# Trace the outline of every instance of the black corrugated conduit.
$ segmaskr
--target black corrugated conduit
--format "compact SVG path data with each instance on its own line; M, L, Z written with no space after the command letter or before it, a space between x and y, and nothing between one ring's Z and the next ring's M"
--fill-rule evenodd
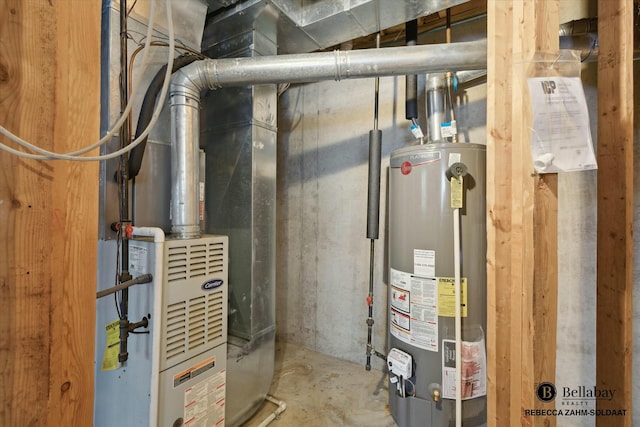
M157 97L162 87L166 71L167 65L163 65L153 78L145 94L142 104L136 128L135 138L137 138L146 128L151 120ZM129 179L133 179L138 175L141 168L143 158L147 140L146 137L142 142L131 151L129 159ZM175 72L181 68L197 60L205 58L204 57L189 53L180 56L175 59L172 72Z

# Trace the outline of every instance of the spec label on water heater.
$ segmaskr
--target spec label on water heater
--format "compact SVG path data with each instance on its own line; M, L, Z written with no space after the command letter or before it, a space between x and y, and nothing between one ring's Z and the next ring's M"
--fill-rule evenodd
M434 250L414 249L414 274L419 276L426 277L435 277L435 257L436 255Z
M391 281L390 308L390 333L397 338L413 346L434 352L438 352L438 305L437 278L418 277L403 271L391 269L390 274Z

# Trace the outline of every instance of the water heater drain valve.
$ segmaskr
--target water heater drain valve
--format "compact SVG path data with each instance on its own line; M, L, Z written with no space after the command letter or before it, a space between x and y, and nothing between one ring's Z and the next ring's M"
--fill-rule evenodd
M387 357L387 365L390 373L403 378L407 379L412 377L412 356L400 350L393 348L389 353Z

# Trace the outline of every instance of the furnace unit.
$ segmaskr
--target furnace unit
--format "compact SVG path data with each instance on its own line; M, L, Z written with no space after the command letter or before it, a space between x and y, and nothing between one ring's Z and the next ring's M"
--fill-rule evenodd
M149 273L154 275L154 282L134 286L129 289L129 319L149 319L148 329L140 329L128 339L128 361L113 370L102 370L102 365L114 362L107 348L109 344L105 326L118 319L113 297L98 299L98 336L96 370L95 425L99 427L126 426L157 426L162 427L187 426L223 426L225 421L227 313L228 240L226 236L204 236L192 239L164 239L162 232L160 238L151 239L137 238L129 241L130 272L135 277Z

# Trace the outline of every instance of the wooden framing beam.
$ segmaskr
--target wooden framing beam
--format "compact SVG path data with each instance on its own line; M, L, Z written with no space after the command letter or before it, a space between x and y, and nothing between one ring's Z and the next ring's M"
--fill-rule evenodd
M601 389L616 390L612 400L597 400L597 408L603 410L627 410L627 415L623 417L601 416L596 419L596 426L632 426L632 343L633 237L632 233L633 215L633 35L634 28L633 15L634 4L632 0L598 0L598 26L600 54L598 64L598 141L597 158L598 164L597 205L597 269L596 386Z
M526 82L526 64L536 52L558 52L559 0L529 0L511 1L489 0L487 5L488 27L487 143L488 321L488 426L520 425L555 425L554 417L532 417L525 414L525 409L554 408L553 403L543 403L534 396L537 383L555 380L555 341L557 317L557 176L550 174L541 176L534 173L529 144L530 112Z
M96 276L98 164L24 160L0 150L0 311L0 426L92 426L93 412L93 368ZM0 124L21 137L42 147L59 152L68 152L99 139L100 48L100 2L79 0L50 1L32 0L0 0ZM1 137L0 142L15 147L7 138Z

